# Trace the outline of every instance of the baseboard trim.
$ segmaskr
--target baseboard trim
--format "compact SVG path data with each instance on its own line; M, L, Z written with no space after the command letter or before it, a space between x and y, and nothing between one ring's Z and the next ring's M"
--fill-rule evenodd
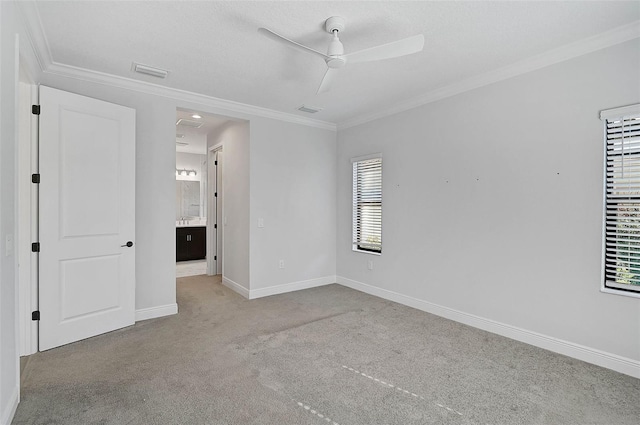
M222 284L246 298L249 298L250 293L249 290L244 287L236 282L224 276L222 278Z
M343 277L337 276L337 283L350 288L405 305L477 328L503 336L541 348L571 357L625 374L633 377L640 378L640 361L638 361L578 344L481 317L408 296Z
M166 305L141 309L136 310L135 315L135 322L176 314L178 313L178 307L176 303Z
M334 275L324 277L301 281L294 282L255 289L249 291L249 299L255 299L268 296L291 292L336 283L336 276Z
M0 425L10 425L13 419L19 403L19 395L20 393L18 385L13 390L13 392L10 397L6 407L3 410L2 415L0 418Z

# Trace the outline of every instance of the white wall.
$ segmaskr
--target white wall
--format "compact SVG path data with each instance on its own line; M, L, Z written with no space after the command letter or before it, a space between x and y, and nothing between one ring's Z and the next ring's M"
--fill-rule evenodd
M0 244L1 248L0 253L0 424L10 424L19 399L18 323L17 319L18 303L17 266L16 253L18 248L17 211L16 198L17 188L16 175L18 128L18 85L20 68L27 65L29 74L35 78L39 77L35 64L35 56L27 40L24 28L14 3L0 1ZM6 240L8 236L12 240L10 253L6 251Z
M176 107L232 117L243 121L234 121L222 130L221 140L228 136L234 143L225 144L224 152L225 170L225 208L228 212L225 233L225 275L246 290L311 280L310 284L333 283L335 274L335 132L248 114L240 114L207 105L191 103L67 77L45 73L42 78L42 84L134 108L137 112L136 143L136 240L136 309L154 308L175 303L175 193L175 119ZM286 273L273 272L273 259L262 259L272 251L288 260ZM264 238L255 226L249 226L249 208L253 217L264 216L269 233ZM307 235L294 230L276 231L310 223L312 229ZM275 186L281 194L293 193L286 204L271 191ZM293 170L304 171L301 177L291 175ZM254 296L265 296L265 292Z
M250 237L249 218L250 184L249 178L250 172L249 156L250 136L249 122L244 121L231 121L208 135L208 147L223 145L222 192L217 195L223 197L223 218L217 222L223 228L223 281L244 295L248 297L250 286L250 270L249 243Z
M333 131L313 128L261 118L251 120L251 286L252 298L293 289L335 282L336 247L335 240L336 218L336 135ZM258 228L258 219L263 219L264 227ZM285 268L279 268L279 260L284 260Z
M640 43L639 39L363 125L339 131L338 154L338 276L349 285L406 301L426 309L476 320L471 315L497 322L494 330L506 323L505 334L519 328L535 340L535 333L569 342L575 350L584 345L595 357L600 349L610 361L629 361L637 374L640 357L640 304L639 299L600 293L601 261L603 142L599 110L640 102ZM348 158L376 152L383 153L383 252L380 257L351 252L351 167ZM374 271L367 270L366 260L374 260Z
M224 229L224 281L245 295L253 298L335 282L336 176L335 158L337 153L335 132L254 116L249 122L231 122L208 136L208 147L223 144L223 156L224 216L228 219ZM279 260L284 260L285 268L279 268ZM263 220L264 227L258 227L258 218Z
M203 162L206 162L206 155L202 154L196 154L180 152L176 152L176 169L196 170L196 175L176 175L176 180L195 181L200 181L207 180L203 177L205 169Z
M0 145L0 248L0 318L0 424L10 423L19 395L18 362L18 346L16 342L16 314L17 306L15 302L16 295L15 256L5 256L5 237L15 238L16 234L15 227L15 177L15 139L17 131L15 114L16 88L14 36L13 32L4 29L11 18L4 4L0 4L0 73L0 137L2 141Z

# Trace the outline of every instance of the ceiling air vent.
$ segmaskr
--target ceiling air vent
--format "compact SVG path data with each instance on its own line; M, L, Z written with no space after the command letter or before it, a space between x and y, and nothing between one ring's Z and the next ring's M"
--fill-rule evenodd
M140 64L134 62L132 66L133 71L144 74L160 78L166 78L168 74L168 71L162 69Z
M184 119L179 119L176 124L176 125L180 125L186 127L199 128L204 124L201 122L192 120Z
M176 141L176 145L181 146L186 146L190 144L186 142Z
M303 105L298 108L296 108L300 111L307 113L316 113L322 110L322 108L319 108L308 106Z

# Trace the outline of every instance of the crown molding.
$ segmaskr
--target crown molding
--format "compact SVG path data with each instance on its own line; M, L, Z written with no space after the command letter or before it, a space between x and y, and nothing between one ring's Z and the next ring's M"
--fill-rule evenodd
M614 29L546 52L523 60L510 65L439 88L404 102L398 103L384 110L358 116L337 124L338 130L342 130L402 112L440 100L540 69L637 38L640 38L640 20L631 23Z
M253 116L258 116L328 130L337 131L336 124L324 121L316 120L257 106L237 102L164 86L114 75L63 64L52 62L43 73L71 78L90 82L173 99L185 102L197 104L215 109L217 113L229 116L234 118L249 119Z
M52 64L52 58L50 48L47 40L44 34L44 30L36 4L32 1L21 1L16 3L20 12L29 43L30 43L41 72L47 69Z
M99 72L54 62L46 39L38 10L34 2L18 2L19 8L23 16L26 31L40 67L43 72L47 73L179 100L219 109L221 114L244 119L256 116L284 121L333 131L342 130L402 112L495 83L546 67L640 37L640 20L588 38L560 47L501 68L442 87L403 102L397 103L386 109L367 114L359 115L337 124L256 106L172 88L146 82Z
M52 58L50 48L45 35L41 19L35 2L17 2L23 19L25 30L35 54L39 67L43 73L77 79L85 81L164 97L186 102L198 104L218 110L219 113L236 118L248 119L252 116L258 116L333 131L337 130L336 124L261 107L214 97L133 79L100 72L55 62Z

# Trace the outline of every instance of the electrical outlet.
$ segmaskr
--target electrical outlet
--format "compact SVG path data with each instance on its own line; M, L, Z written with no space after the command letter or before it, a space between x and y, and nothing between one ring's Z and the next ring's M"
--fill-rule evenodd
M370 270L373 270L374 269L374 265L373 260L368 260L367 264L367 268Z
M284 269L285 267L284 260L279 260L279 267L280 269Z

